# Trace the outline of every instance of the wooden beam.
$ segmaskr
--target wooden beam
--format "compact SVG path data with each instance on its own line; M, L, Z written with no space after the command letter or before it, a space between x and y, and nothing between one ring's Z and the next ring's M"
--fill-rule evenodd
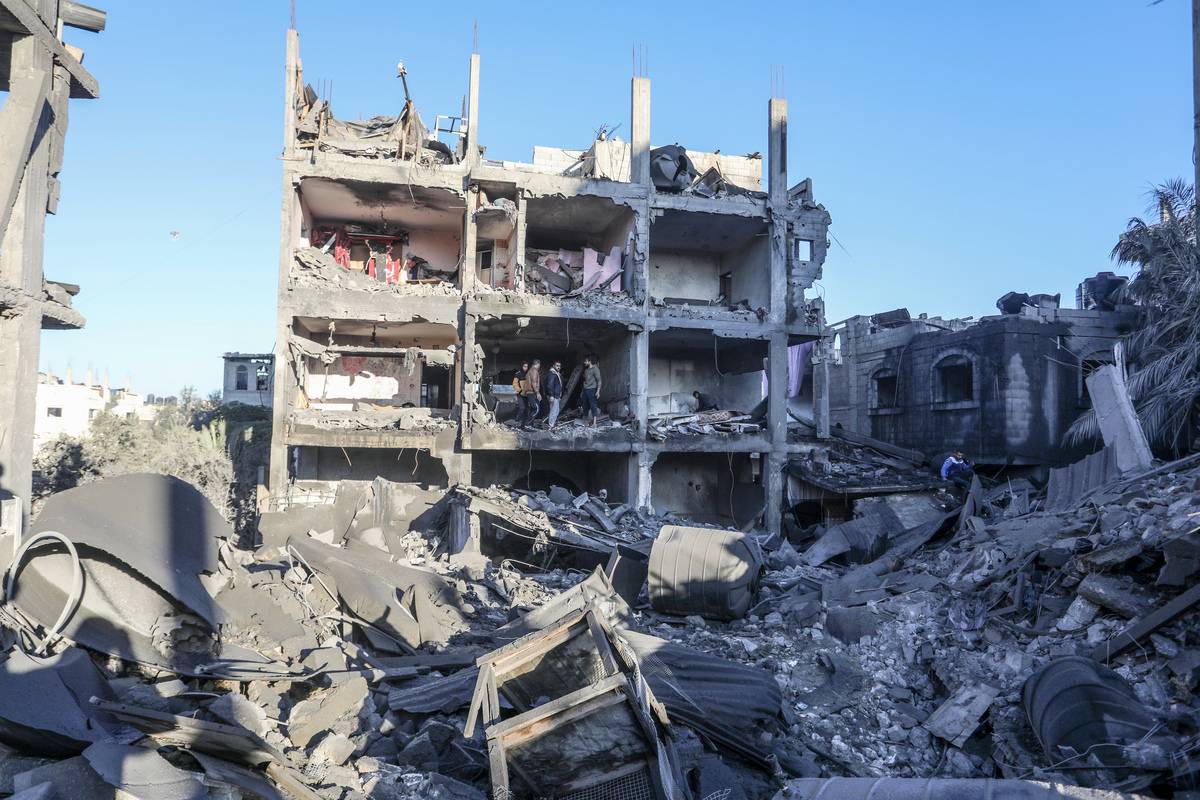
M56 61L64 66L71 75L71 98L95 98L99 96L98 82L67 49L42 21L35 10L22 0L0 0L0 7L10 15L31 35L37 38L50 52Z
M1110 639L1097 645L1091 654L1093 659L1104 663L1133 646L1138 645L1152 633L1160 627L1171 622L1200 602L1200 585L1195 585L1152 612L1130 625Z
M12 90L0 110L0 157L0 243L3 241L29 158L34 137L38 127L51 84L51 70L37 74L27 72L13 76Z
M64 25L93 32L100 32L104 30L106 25L106 12L102 10L71 0L60 0L59 12L60 18Z

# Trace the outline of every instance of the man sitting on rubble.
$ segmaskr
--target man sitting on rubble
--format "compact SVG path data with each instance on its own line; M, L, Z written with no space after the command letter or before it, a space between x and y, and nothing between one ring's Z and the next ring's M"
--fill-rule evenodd
M525 408L518 426L524 428L529 427L540 412L541 390L541 360L534 358L522 381L522 386L525 402Z
M515 395L516 413L513 420L518 426L522 425L526 412L526 403L524 393L524 380L529 368L529 361L522 361L521 365L519 370L515 371L512 381L512 387Z
M692 393L696 401L696 412L702 412L714 410L718 410L719 406L719 402L717 398L709 394L697 390Z
M563 389L563 384L561 374L561 362L555 359L546 377L546 393L549 403L547 423L547 429L552 429L556 422L560 411L561 397Z
M963 487L969 486L974 474L972 466L965 459L964 454L960 451L954 451L946 458L941 467L940 472L941 478Z

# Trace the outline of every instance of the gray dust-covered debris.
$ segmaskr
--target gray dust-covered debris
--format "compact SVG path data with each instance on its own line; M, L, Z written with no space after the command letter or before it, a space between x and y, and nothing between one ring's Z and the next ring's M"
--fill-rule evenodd
M1154 797L1195 787L1200 641L1196 637L1200 464L1185 462L1115 479L1050 512L1032 483L981 484L968 492L898 483L892 496L859 502L873 534L828 559L807 557L839 530L796 529L786 538L691 525L591 493L459 487L440 493L374 481L263 516L264 544L248 550L224 527L210 531L171 516L171 503L94 515L60 503L53 523L79 553L86 587L139 592L147 607L127 609L84 596L53 636L75 562L61 539L29 546L1 617L11 646L0 667L0 753L0 789L40 796L254 797L329 800L489 797L506 784L511 797L538 797L548 786L654 792L668 798L862 797L871 785L878 797ZM147 613L194 620L201 648L162 638ZM172 537L202 533L180 552L195 574L176 583L176 564L142 564L148 553L170 559ZM122 637L143 636L134 649L113 646ZM101 480L90 488L104 500L112 489Z

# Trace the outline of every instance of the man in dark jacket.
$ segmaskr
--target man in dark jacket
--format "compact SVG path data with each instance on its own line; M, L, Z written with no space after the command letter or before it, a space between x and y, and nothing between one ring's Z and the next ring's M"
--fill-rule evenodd
M561 361L555 360L546 376L546 396L549 402L549 408L547 422L547 428L552 430L559 415L563 388L561 373Z
M709 394L697 390L693 392L693 396L696 401L696 412L702 412L719 409L719 404L717 398Z

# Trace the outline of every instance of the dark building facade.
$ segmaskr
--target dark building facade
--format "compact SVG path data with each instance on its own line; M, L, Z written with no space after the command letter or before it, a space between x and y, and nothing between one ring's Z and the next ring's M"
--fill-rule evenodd
M1056 301L1020 306L1018 311L973 321L927 318L910 319L906 311L852 318L830 328L832 351L825 369L817 371L817 380L827 381L831 424L933 456L961 448L971 460L983 465L1040 465L1060 463L1073 457L1062 445L1063 434L1089 403L1083 378L1097 365L1112 362L1115 341L1130 330L1136 317L1130 307L1059 309Z

